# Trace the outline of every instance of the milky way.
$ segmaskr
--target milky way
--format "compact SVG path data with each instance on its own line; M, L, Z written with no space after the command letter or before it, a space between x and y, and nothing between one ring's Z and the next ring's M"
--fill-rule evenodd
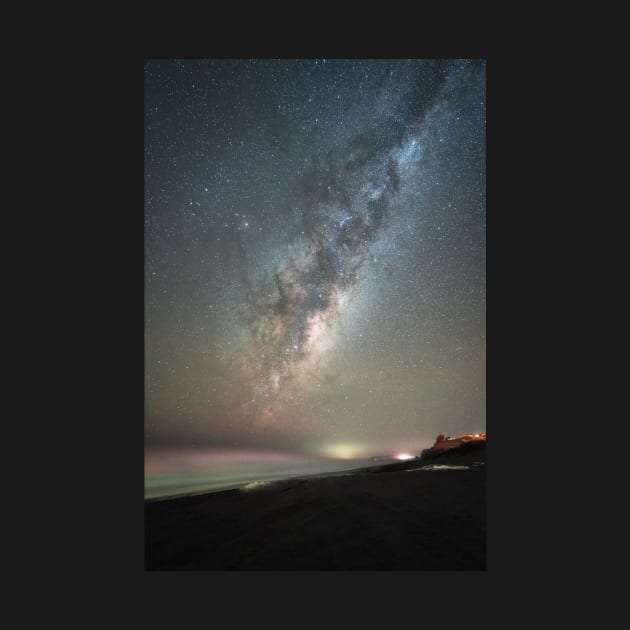
M481 61L442 60L160 61L146 62L147 408L147 437L150 442L278 446L317 451L344 440L364 452L403 443L423 444L432 433L485 429L484 365L485 303L485 66Z

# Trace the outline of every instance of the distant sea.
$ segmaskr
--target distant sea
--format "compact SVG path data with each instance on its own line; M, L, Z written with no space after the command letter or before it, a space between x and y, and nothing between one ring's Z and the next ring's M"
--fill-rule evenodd
M235 453L231 454L197 453L189 454L180 452L175 455L171 453L152 454L151 458L145 458L145 472L144 495L145 500L165 499L237 488L258 487L265 483L301 476L331 473L387 463L370 459L312 459L293 456L270 456Z

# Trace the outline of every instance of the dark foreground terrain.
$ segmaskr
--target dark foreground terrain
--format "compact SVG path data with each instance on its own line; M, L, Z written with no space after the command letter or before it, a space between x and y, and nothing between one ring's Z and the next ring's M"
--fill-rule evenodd
M485 447L481 449L419 461L415 460L327 476L307 477L276 482L263 486L168 500L145 502L145 568L152 570L484 570L486 553L485 498ZM440 466L468 466L464 469L444 468Z

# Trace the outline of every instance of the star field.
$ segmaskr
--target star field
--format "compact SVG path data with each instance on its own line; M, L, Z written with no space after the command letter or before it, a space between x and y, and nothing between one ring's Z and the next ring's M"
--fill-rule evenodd
M148 60L145 65L145 424L147 445L220 446L273 449L333 456L363 456L398 449L417 451L431 444L435 435L485 431L485 62L478 60L190 60Z

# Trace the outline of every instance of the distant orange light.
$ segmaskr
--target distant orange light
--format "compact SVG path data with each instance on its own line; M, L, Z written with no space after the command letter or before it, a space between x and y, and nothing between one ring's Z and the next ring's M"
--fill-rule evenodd
M413 458L415 456L405 453L401 453L403 454L396 455L395 458L403 461L408 460Z

